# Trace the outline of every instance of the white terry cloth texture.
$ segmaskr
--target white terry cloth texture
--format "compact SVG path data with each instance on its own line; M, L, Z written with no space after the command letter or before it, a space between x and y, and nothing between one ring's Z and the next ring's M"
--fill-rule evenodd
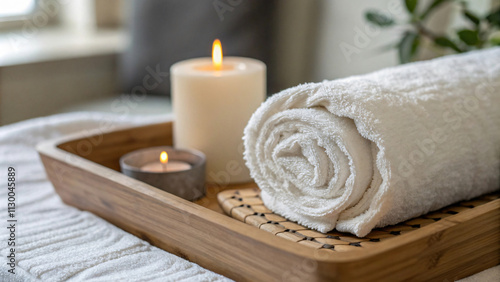
M498 189L500 185L500 47L384 69L370 74L319 83L304 84L283 91L269 98L251 117L244 134L245 157L252 176L261 189L264 204L273 211L289 219L322 232L334 229L364 237L374 228L398 223L459 201L472 198Z
M93 130L102 130L165 121L169 118L163 115L146 118L134 118L117 115L88 113L58 115L30 120L6 126L0 127L0 183L4 190L0 195L0 202L2 206L2 220L5 224L0 229L2 241L0 245L0 281L194 281L232 281L226 278L160 249L120 229L92 214L63 204L47 178L37 153L34 148L39 141L62 136L77 132L89 132ZM16 169L16 257L17 263L14 275L8 272L7 257L10 248L7 244L7 239L10 235L7 229L7 170L10 165Z

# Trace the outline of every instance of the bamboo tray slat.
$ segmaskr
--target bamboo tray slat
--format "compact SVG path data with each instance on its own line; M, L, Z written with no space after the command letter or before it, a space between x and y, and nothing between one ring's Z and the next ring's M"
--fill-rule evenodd
M357 251L363 248L369 248L378 247L379 243L387 241L399 236L424 228L432 228L427 226L433 224L445 218L452 220L456 217L460 217L460 213L477 207L495 200L500 199L500 192L484 195L473 200L460 202L416 218L403 222L399 224L375 229L362 239L351 234L334 231L326 233L321 233L303 226L297 223L288 220L274 213L265 207L260 197L260 190L256 188L241 189L228 190L218 193L218 202L226 214L234 218L280 237L317 249L326 253L331 252L342 252Z
M207 186L207 196L193 203L126 176L119 172L119 158L126 153L141 148L164 145L172 145L172 123L168 122L105 133L97 131L93 134L80 135L46 142L39 145L38 149L47 173L57 192L65 203L89 211L119 227L161 248L228 277L241 281L409 281L457 279L470 275L500 263L500 200L492 196L461 204L461 208L453 206L436 214L406 222L401 230L382 229L372 232L373 238L354 239L346 234L323 234L308 230L271 213L259 201L255 184L229 185L222 184ZM236 198L234 188L245 196L244 203ZM263 213L266 223L262 226L263 219L252 213ZM219 207L217 195L224 200ZM225 215L224 210L232 214L235 218ZM268 220L279 224L268 224Z

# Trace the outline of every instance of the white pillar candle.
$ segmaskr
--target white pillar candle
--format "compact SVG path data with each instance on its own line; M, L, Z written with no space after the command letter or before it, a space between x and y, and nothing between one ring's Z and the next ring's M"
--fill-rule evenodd
M238 57L230 57L222 59L222 52L214 47L215 58L199 58L182 61L174 64L171 68L172 100L175 117L174 128L174 143L177 148L193 148L201 151L207 155L207 180L220 185L250 181L249 171L244 163L242 139L244 128L252 114L265 99L266 87L266 67L264 63L254 59ZM216 61L218 52L220 52L220 61Z

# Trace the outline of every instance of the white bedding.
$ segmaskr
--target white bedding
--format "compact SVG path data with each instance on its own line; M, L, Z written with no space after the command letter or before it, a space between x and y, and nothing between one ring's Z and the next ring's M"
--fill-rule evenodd
M112 126L121 127L135 124L159 122L168 118L167 116L144 118L140 119L114 115L82 113L73 113L35 119L11 125L0 127L0 181L2 189L0 193L0 204L2 211L0 250L1 255L0 281L61 281L65 280L80 281L231 281L226 278L160 249L120 229L92 214L66 205L62 202L47 179L43 166L34 148L39 141L80 131L94 129L104 125L102 121L112 121ZM7 170L10 165L17 170L16 189L16 256L17 264L14 275L8 272L7 258L8 252L7 240L10 235L7 225Z
M40 141L82 131L100 128L106 122L111 122L116 128L147 123L152 123L167 120L169 116L153 117L139 119L121 116L90 113L73 113L35 119L0 127L0 206L2 207L0 231L0 281L183 281L231 281L226 278L160 249L116 227L94 215L63 204L46 177L42 164L34 147ZM9 235L7 228L7 169L10 165L17 170L16 190L17 204L16 211L16 255L17 263L14 276L8 272L7 258L8 252L7 239ZM499 266L470 277L466 281L495 281L500 271Z

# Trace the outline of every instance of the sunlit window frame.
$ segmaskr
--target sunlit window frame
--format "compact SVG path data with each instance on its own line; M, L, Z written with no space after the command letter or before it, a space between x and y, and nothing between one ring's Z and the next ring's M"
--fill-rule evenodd
M41 0L34 0L35 4L35 6L33 10L30 14L20 16L16 16L0 17L0 32L9 30L22 28L25 25L26 21L30 19L36 13L41 10L40 3ZM50 26L59 21L59 20L58 16L54 18L49 18L48 26ZM45 2L55 2L58 0L45 0Z

